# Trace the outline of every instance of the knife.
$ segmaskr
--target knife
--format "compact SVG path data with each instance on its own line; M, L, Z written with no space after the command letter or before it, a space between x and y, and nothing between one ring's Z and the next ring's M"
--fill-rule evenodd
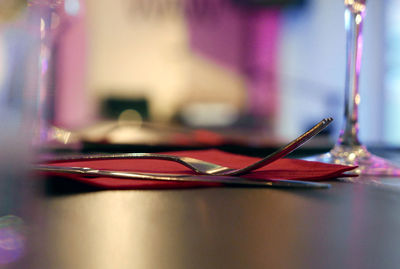
M170 181L193 182L202 182L221 183L225 185L236 186L259 187L276 187L299 188L329 188L331 184L311 182L293 180L271 179L264 179L260 180L234 176L224 176L202 175L167 174L155 173L145 173L121 171L115 171L94 169L86 167L70 167L46 165L37 165L33 168L38 171L60 173L73 174L80 175L84 177L111 177L123 179L150 180Z

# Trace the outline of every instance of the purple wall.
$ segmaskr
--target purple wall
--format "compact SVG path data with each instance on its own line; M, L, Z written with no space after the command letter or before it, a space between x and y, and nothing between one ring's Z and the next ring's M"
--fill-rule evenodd
M206 0L209 12L202 12L191 6L195 1L189 1L186 15L188 23L190 45L192 49L200 55L214 61L224 67L245 75L248 93L249 103L248 109L251 114L258 116L271 118L275 116L278 97L277 71L278 57L278 45L280 25L280 10L271 8L265 9L246 8L234 4L228 0Z

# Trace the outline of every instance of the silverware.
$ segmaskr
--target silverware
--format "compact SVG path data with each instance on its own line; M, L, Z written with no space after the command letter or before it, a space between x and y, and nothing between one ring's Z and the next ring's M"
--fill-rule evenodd
M271 179L261 180L229 176L197 175L167 174L154 173L156 174L119 171L115 171L94 169L86 167L69 167L46 165L38 165L33 168L39 171L58 173L74 174L86 177L101 177L101 176L118 178L123 179L150 180L170 181L189 182L204 182L221 183L225 185L255 187L278 187L301 188L329 188L331 184L290 180L280 180Z
M49 160L46 161L68 161L91 160L123 159L155 159L171 161L179 163L187 167L200 174L211 175L222 175L226 176L241 175L248 173L254 170L265 166L289 154L328 126L333 120L332 118L325 118L313 127L286 145L262 159L246 167L238 169L235 169L204 161L193 158L176 156L163 154L145 153L133 153L111 154L77 155L79 156L65 157Z

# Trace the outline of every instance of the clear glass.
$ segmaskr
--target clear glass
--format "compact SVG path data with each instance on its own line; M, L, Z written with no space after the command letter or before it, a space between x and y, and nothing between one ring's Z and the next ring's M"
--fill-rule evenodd
M62 0L28 0L28 4L30 16L30 24L40 38L39 59L39 69L37 108L37 127L35 130L35 138L33 142L35 146L42 146L50 140L51 134L51 108L54 96L54 88L52 84L53 74L53 58L52 60L54 38L56 25L54 21L56 17L59 21L58 12L59 7L62 3Z
M345 0L345 20L346 42L346 66L345 89L345 100L344 125L340 132L339 138L333 149L329 152L321 155L306 158L307 160L322 161L320 162L359 166L354 172L362 175L381 176L400 176L400 168L387 160L383 158L371 154L358 138L359 127L358 120L358 107L360 102L359 85L359 80L361 65L361 61L363 42L362 29L366 11L366 0Z
M60 73L58 73L59 63L56 58L61 40L66 31L73 22L73 18L81 15L82 11L81 0L28 0L28 4L30 17L30 25L40 40L40 47L38 51L39 69L37 91L38 96L36 106L37 107L36 120L35 137L33 143L36 149L41 150L56 147L60 147L63 143L63 136L70 136L70 132L54 125L56 108L55 105L55 100L59 93L59 80Z

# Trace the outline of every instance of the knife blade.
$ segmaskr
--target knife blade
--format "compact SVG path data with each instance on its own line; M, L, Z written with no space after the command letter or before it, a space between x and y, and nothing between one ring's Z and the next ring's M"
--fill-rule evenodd
M303 188L329 188L331 184L293 180L271 179L256 179L234 176L224 176L202 175L171 174L151 173L106 170L94 169L87 167L71 167L47 165L37 165L33 168L38 171L47 172L73 174L80 175L86 177L111 177L123 179L150 180L170 181L193 182L221 183L225 185L255 187L270 187Z

